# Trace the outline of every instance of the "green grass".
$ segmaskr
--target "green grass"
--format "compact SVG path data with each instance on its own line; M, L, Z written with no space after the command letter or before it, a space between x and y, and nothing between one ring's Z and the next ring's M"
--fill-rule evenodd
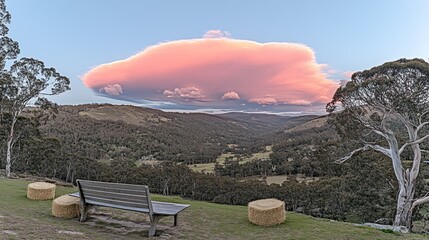
M261 227L251 224L247 219L247 207L215 204L205 202L184 200L178 197L170 197L154 195L153 199L159 201L165 201L191 204L190 208L179 214L179 226L171 227L172 219L164 218L159 225L159 231L160 239L243 239L247 240L256 239L372 239L427 239L423 236L411 234L407 235L385 232L365 227L357 227L351 224L315 218L297 213L287 212L287 218L284 224L269 228ZM87 222L81 223L76 219L67 220L51 217L51 201L33 201L25 198L28 181L0 178L0 239L140 239L146 237L148 228L147 215L126 211L114 210L107 208L100 208L96 214L92 214ZM77 190L73 188L57 187L57 196ZM74 235L59 233L60 230L76 232L84 235ZM3 231L11 231L17 235L12 235Z

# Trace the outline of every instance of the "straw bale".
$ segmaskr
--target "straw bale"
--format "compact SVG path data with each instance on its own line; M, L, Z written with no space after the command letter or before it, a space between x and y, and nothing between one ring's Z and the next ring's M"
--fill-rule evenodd
M257 225L268 227L282 223L285 221L285 202L275 199L263 199L261 200L253 201L248 204L248 215L249 221Z
M52 205L52 212L53 216L61 218L74 218L79 216L79 205L80 199L76 197L74 197L67 195L63 195L53 200Z
M33 183L29 183L27 191L27 196L29 199L36 200L45 200L52 199L55 197L55 193L56 185L54 184L43 182L37 182Z

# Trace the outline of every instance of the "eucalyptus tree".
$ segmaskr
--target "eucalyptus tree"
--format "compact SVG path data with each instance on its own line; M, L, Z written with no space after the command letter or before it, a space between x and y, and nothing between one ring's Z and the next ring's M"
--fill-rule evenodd
M345 86L338 88L331 101L327 106L327 112L334 113L337 109L349 114L350 118L343 118L342 126L346 126L346 122L355 122L367 131L361 133L359 137L362 143L361 147L354 150L337 162L343 162L349 159L359 151L374 150L387 156L391 161L398 185L397 206L393 226L400 231L410 231L413 211L418 206L429 201L428 194L416 198L416 184L422 161L422 155L426 153L428 149L422 149L422 145L429 139L429 64L421 59L401 59L396 61L386 63L368 70L354 73L350 81ZM333 115L341 115L340 112Z
M33 104L38 107L38 117L46 110L55 110L56 105L47 99L46 96L51 95L57 95L70 89L69 85L70 83L68 78L60 74L53 68L46 67L43 62L32 58L22 58L17 60L17 56L20 52L18 43L7 36L9 30L7 26L10 22L11 17L10 13L6 10L5 0L0 0L0 82L1 86L0 107L0 112L3 120L6 114L9 120L2 122L3 127L7 129L6 150L6 176L10 177L12 161L12 151L16 138L15 126L19 116L22 115L23 111L29 104ZM8 66L7 61L14 61Z

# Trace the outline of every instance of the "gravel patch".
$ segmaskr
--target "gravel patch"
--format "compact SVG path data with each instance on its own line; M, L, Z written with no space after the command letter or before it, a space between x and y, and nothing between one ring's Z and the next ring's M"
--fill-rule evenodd
M17 233L13 231L9 230L3 230L2 232L9 235L17 235Z
M83 236L84 234L85 233L74 231L60 230L56 231L60 234L75 235Z

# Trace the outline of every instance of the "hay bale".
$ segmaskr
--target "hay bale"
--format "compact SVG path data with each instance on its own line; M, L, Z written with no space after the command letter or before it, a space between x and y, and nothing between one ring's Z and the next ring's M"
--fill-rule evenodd
M63 195L53 200L52 205L52 212L53 216L61 218L74 218L79 216L79 207L80 199L76 197L74 197L67 195Z
M263 199L261 200L253 201L248 204L248 215L249 221L257 225L267 227L279 224L285 222L285 202L275 199Z
M56 185L54 184L43 182L34 182L36 183L31 183L28 185L27 194L27 198L34 200L45 200L52 199L55 197L55 193Z

